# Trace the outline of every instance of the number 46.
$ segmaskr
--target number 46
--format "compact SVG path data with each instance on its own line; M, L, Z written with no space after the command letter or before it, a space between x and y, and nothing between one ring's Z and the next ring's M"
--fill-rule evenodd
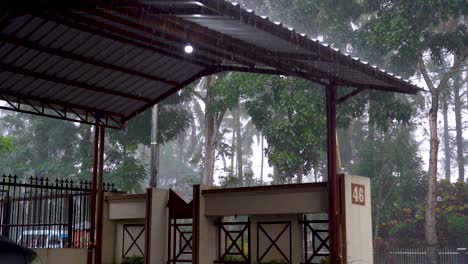
M365 204L365 190L363 185L353 184L352 185L352 197L353 203L363 205Z

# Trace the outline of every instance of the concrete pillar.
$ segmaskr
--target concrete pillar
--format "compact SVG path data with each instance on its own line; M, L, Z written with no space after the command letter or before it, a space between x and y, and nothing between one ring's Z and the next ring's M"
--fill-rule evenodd
M205 216L205 201L201 192L205 189L211 188L207 186L200 186L200 193L199 195L200 199L198 216L199 218L199 233L199 255L198 253L199 259L198 263L203 264L208 263L212 263L216 259L217 243L217 229L215 223L216 219L212 217ZM194 192L194 197L196 195Z
M109 219L109 204L107 201L107 197L111 194L107 193L104 193L104 197L103 216L103 228L102 251L102 264L110 264L114 263L114 257L116 253L115 251L116 235L116 223Z
M169 195L169 191L161 189L153 188L152 193L152 210L151 214L152 216L151 227L151 231L150 258L150 264L157 264L166 263L168 259L167 253L168 227L168 210L167 206Z
M346 263L354 263L358 264L373 263L372 225L371 212L371 191L370 178L357 176L345 175L344 178L344 210L346 230L346 253L345 258Z

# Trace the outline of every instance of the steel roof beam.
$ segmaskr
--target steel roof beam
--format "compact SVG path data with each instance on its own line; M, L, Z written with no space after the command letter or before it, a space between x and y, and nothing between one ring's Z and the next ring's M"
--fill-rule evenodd
M183 88L188 85L202 77L213 74L217 72L219 72L215 69L217 68L211 67L204 69L197 74L193 76L179 85L167 91L161 95L159 97L148 104L147 104L131 114L123 118L124 123L149 108L170 96Z
M88 12L105 19L124 25L157 37L162 38L175 43L190 43L190 39L184 38L180 30L178 33L180 34L172 34L170 35L166 32L173 33L168 31L163 33L155 30L155 28L148 27L110 14L96 9L89 9ZM254 63L250 60L242 59L234 57L236 56L229 55L224 52L218 52L219 48L213 48L212 45L205 45L201 46L197 46L195 52L198 50L205 52L213 56L237 62L237 63L253 67ZM157 26L157 30L165 29L167 26L163 18ZM182 50L183 46L179 49ZM124 13L128 15L130 13Z
M10 43L53 55L88 64L112 70L121 72L127 74L140 77L174 86L180 85L177 82L158 77L118 66L106 63L90 58L86 58L69 52L40 45L39 44L22 39L14 37L1 33L0 34L0 40L2 40Z
M61 84L99 93L122 97L125 98L147 103L152 101L151 99L144 97L138 96L133 94L129 94L114 90L98 87L89 84L60 78L42 73L31 71L26 69L13 66L1 63L0 64L0 69L6 71L12 72L13 73L31 77L43 80Z
M184 61L198 66L205 67L209 65L209 63L219 63L208 58L198 56L195 54L190 54L190 56L183 55L183 50L176 49L172 46L125 30L121 28L102 23L76 15L69 12L64 17L53 15L39 15L43 18L82 31L95 35L111 39L115 41L134 46L164 55L175 59ZM77 23L77 21L86 23L87 25ZM76 21L71 21L67 18L72 18ZM101 29L109 31L107 32Z
M5 91L1 91L0 100L6 101L8 105L0 106L0 109L17 111L18 112L50 117L63 120L87 124L95 125L95 114L102 111L105 117L100 120L102 125L113 128L122 128L123 124L122 119L123 119L122 115L81 106L56 101L34 96ZM78 118L73 118L69 115L66 114L69 112ZM46 112L47 108L55 114ZM33 109L27 109L23 106L28 106ZM117 124L112 126L111 123ZM110 118L112 122L108 122ZM6 98L11 97L15 99ZM92 118L90 121L90 115Z
M303 62L292 59L282 58L275 53L269 50L220 33L216 31L203 27L195 23L176 17L165 17L165 19L173 23L166 23L162 25L161 19L154 16L144 15L135 14L130 10L125 9L127 15L131 14L137 18L141 19L141 15L148 22L154 21L155 27L172 34L184 34L187 39L191 40L193 44L201 44L210 46L217 45L213 48L221 47L228 52L234 57L249 58L263 64L276 68L281 71L313 81L317 81L317 79L324 79L335 80L343 83L347 83L347 80L313 67ZM176 24L184 24L186 29L191 30L185 30ZM320 57L320 61L328 61ZM298 73L299 70L303 70L305 72ZM120 9L115 12L124 12Z
M305 36L301 36L293 30L293 31L283 28L281 24L278 26L266 19L261 18L240 8L239 4L235 6L230 3L224 1L210 0L203 0L202 4L208 8L225 16L233 18L248 25L253 26L268 33L278 37L284 40L295 44L300 47L311 50L317 50L321 57L330 59L335 62L348 67L351 67L368 75L371 75L378 80L381 80L394 85L395 91L406 93L416 94L419 89L418 87L381 71L352 58L330 48L324 46L317 41L312 41ZM398 88L402 86L407 89Z
M106 111L90 107L82 106L71 103L67 103L49 99L37 96L15 92L0 89L0 95L4 95L17 98L25 98L29 100L37 101L38 102L43 102L49 105L57 105L63 107L68 107L82 110L87 112L91 112L95 113L100 112L104 112L110 115L114 116L118 118L123 118L124 116L123 114L117 113L110 111ZM1 88L1 83L0 86Z
M176 17L171 17L170 20L176 20L180 23L185 23L190 24L190 30L187 34L190 38L196 40L194 43L205 42L207 46L210 43L215 43L232 53L233 56L239 56L249 58L263 64L293 76L300 77L315 82L322 83L321 79L337 79L346 83L346 80L312 67L303 62L292 59L281 57L281 52L278 57L276 53L232 37L227 36L213 30L208 29L190 21L186 21ZM206 36L211 36L211 40Z
M133 11L128 9L122 9L114 10L113 11L121 13L124 15L131 15L136 19L141 19L141 15L148 22L153 22L155 29L163 30L167 33L178 35L184 34L189 41L193 41L193 45L201 44L206 46L210 46L216 49L221 47L228 52L234 58L247 58L267 65L294 76L298 76L315 82L321 78L330 78L329 74L322 72L303 63L296 61L276 57L274 53L270 51L237 39L224 35L220 33L200 26L200 25L175 17L170 17L171 20L177 20L178 22L187 24L185 31L173 21L166 21L170 22L163 25L160 19L153 16L143 15L137 14ZM309 73L300 73L296 69L300 69L309 70ZM262 57L257 55L262 53ZM164 18L169 19L169 17Z

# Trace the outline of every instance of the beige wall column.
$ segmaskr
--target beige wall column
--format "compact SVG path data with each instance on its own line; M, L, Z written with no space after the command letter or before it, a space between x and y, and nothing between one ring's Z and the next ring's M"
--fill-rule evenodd
M150 264L157 264L166 263L168 258L167 254L168 226L168 210L167 205L169 197L169 191L161 189L153 188L152 193L152 213L151 233L150 256Z
M371 195L370 178L365 177L345 175L344 178L344 182L345 224L346 243L347 247L346 263L366 264L373 263L372 227L371 212Z
M217 229L215 223L216 217L209 217L205 216L205 199L201 194L202 190L211 189L207 186L200 186L199 199L199 209L198 213L199 221L198 225L199 231L198 236L199 234L199 253L198 255L199 259L198 264L205 264L212 263L216 259L217 243ZM194 197L196 195L194 192ZM196 190L196 188L193 189Z
M109 203L106 198L111 195L108 193L104 193L104 197L103 216L103 228L102 251L102 264L110 264L114 263L115 248L116 234L116 223L111 221L109 218Z

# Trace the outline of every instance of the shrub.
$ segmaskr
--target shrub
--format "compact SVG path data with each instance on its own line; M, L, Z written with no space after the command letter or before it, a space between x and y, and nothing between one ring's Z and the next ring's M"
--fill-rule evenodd
M134 256L130 257L126 257L122 260L121 264L142 264L144 263L144 259L143 256Z

